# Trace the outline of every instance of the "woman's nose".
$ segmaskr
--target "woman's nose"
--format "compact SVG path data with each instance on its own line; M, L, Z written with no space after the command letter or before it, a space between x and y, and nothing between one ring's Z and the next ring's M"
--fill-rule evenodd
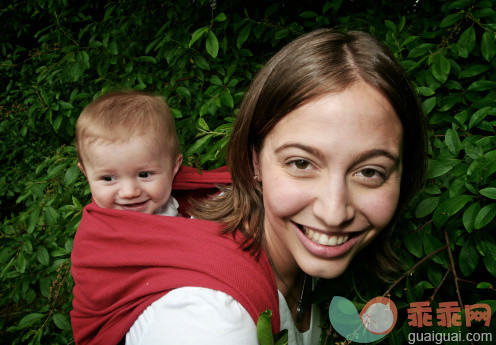
M355 214L355 208L353 204L352 196L347 185L345 178L339 178L333 177L327 179L316 192L316 198L313 207L313 211L316 217L320 219L324 224L330 227L340 226L348 222L354 218Z
M127 180L129 181L122 181L121 183L121 187L119 191L119 197L126 199L134 198L140 196L141 192L137 182L135 181L131 181Z

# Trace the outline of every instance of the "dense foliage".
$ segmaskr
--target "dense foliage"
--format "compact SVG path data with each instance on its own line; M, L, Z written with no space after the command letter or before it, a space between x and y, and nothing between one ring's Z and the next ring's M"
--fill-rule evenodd
M173 110L186 163L206 169L222 165L230 130L244 93L253 77L267 59L285 44L301 34L320 27L334 27L344 30L358 29L374 33L389 46L409 73L420 95L431 126L430 162L425 188L416 196L397 227L397 251L404 265L395 282L386 284L352 275L322 284L317 291L317 298L324 301L338 293L351 299L360 307L373 297L389 293L399 309L399 322L384 343L405 344L409 333L420 331L408 325L406 310L411 302L431 300L434 310L439 302L457 301L462 305L483 302L496 309L496 251L494 218L496 214L496 14L492 0L386 1L316 1L306 5L299 1L217 1L213 0L86 2L16 0L2 4L0 36L0 223L0 344L69 344L73 342L69 318L71 299L70 252L83 205L90 201L89 189L77 168L73 139L75 122L80 111L95 95L114 88L131 88L147 90L165 96ZM490 329L481 326L444 328L435 326L426 331L447 332L495 332L494 319ZM321 344L335 344L333 332L324 332Z

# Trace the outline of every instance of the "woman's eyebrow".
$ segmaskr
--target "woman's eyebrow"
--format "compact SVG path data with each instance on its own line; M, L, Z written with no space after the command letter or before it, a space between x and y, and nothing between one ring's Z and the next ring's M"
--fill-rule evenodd
M382 156L387 158L394 162L394 166L398 166L400 162L400 157L393 153L389 151L381 149L373 149L360 153L353 161L353 165L360 163L369 159ZM299 143L294 142L290 142L282 145L278 147L275 151L277 153L289 148L294 148L302 150L307 152L317 157L325 157L325 155L322 151L317 148Z
M371 150L360 153L354 160L354 164L357 164L372 158L379 157L385 157L389 159L394 162L395 167L399 165L400 161L400 157L393 153L389 151L381 149L371 149Z
M302 150L307 152L317 157L324 157L325 155L322 151L315 147L306 145L300 143L294 142L289 142L278 147L275 151L277 153L289 148L294 148Z

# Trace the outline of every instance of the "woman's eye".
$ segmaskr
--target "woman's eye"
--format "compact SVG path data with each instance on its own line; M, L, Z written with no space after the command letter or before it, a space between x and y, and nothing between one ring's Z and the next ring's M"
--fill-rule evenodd
M309 166L309 162L305 160L296 160L292 162L297 169L299 169L303 170L308 168Z
M370 178L374 176L378 172L374 169L366 168L368 169L364 169L361 171L363 176L366 177Z
M140 172L139 174L139 178L146 178L150 177L151 173L149 172Z
M356 175L360 177L364 180L365 180L365 183L375 185L381 185L387 180L387 176L386 173L377 170L372 168L364 168L356 173Z

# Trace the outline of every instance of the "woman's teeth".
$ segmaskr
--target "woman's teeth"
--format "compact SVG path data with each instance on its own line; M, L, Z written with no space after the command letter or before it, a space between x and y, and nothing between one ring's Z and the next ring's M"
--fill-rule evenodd
M339 236L335 235L329 235L307 229L304 229L306 236L314 242L322 245L333 246L341 245L347 241L349 237L348 235L344 235Z

